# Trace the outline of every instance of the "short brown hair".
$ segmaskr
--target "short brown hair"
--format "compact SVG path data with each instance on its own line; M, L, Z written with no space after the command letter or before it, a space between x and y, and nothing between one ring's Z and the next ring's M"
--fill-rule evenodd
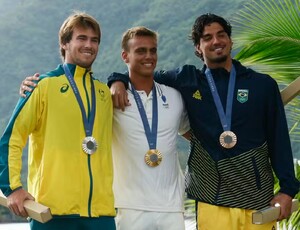
M146 36L154 38L156 41L158 37L158 33L147 28L143 26L136 26L138 27L133 27L129 29L124 33L122 37L122 41L121 45L123 50L128 51L128 41L136 36Z
M65 50L60 46L67 43L72 39L74 28L78 27L87 28L91 28L98 35L99 39L99 45L100 43L101 33L100 26L96 19L89 15L83 12L76 11L67 18L63 23L59 31L59 38L60 52L62 60L64 61L65 57Z

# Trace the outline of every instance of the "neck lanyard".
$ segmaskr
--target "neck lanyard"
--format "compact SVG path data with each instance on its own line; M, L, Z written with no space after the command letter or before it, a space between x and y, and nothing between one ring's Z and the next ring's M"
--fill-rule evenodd
M232 107L234 90L236 78L236 73L234 65L232 63L232 67L230 73L230 77L228 85L227 99L226 104L226 114L225 114L219 95L214 81L211 72L212 71L208 68L206 69L205 74L209 84L210 90L213 96L214 102L216 106L221 123L224 131L228 131L232 128L231 127Z
M149 149L156 149L157 137L158 117L157 99L155 83L153 86L152 93L153 100L152 107L152 126L150 131L150 126L147 117L142 101L139 94L138 94L133 85L134 84L131 84L132 90L131 90L134 96L143 124L148 143L149 147Z
M93 127L94 123L96 106L95 99L95 92L94 83L91 76L90 78L91 88L92 104L90 113L91 111L89 118L86 114L85 110L80 94L73 77L66 63L64 63L63 66L63 68L65 72L67 78L75 95L81 111L86 136L92 136L93 131Z

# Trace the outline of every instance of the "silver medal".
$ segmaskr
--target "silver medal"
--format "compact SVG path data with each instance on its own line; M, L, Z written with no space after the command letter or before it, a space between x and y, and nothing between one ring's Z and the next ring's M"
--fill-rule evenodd
M85 137L82 143L82 148L85 153L90 155L94 153L97 149L98 145L95 138L91 136L87 136L89 137Z

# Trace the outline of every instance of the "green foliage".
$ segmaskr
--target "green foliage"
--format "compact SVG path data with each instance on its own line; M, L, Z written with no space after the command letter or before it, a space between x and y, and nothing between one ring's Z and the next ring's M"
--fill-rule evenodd
M295 79L300 75L300 58L299 54L300 46L300 4L299 0L254 0L249 3L233 17L235 32L234 38L236 47L240 51L235 57L246 65L253 65L255 69L269 74L279 82L285 85ZM300 117L299 113L300 103L298 96L286 107L286 111L290 130L290 134L293 145L293 150L297 151L294 143L299 143L300 139ZM281 229L287 227L292 230L300 228L300 209L293 213L288 219L280 222L279 227ZM297 178L300 179L300 161L295 159L295 170ZM276 180L275 189L276 194L280 189L277 178L275 177ZM300 191L295 198L300 200Z
M299 0L255 0L246 4L244 8L235 15L232 20L234 24L234 36L235 48L241 49L235 57L247 65L254 65L256 69L260 70L273 76L279 81L284 82L293 80L300 74L300 57L299 53L300 47L300 5Z

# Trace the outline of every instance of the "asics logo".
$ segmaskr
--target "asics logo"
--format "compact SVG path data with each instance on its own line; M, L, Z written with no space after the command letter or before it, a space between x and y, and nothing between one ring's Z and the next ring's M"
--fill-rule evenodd
M60 92L63 93L67 92L69 88L69 85L67 84L62 84L64 85L60 88Z

